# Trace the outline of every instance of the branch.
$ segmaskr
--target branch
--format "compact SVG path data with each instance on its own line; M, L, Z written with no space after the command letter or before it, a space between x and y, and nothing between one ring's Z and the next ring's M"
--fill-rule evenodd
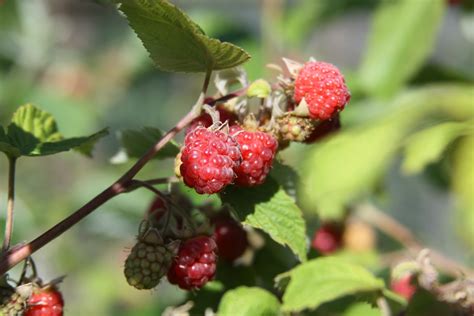
M381 211L371 204L363 204L356 208L356 215L363 220L369 223L407 248L413 258L423 249L427 247L422 244L407 227L385 213ZM474 271L471 269L449 258L437 251L430 248L431 258L436 267L446 274L457 278L461 273L468 276L474 276ZM401 258L406 257L406 252L398 252L391 258L392 260L400 255Z
M39 249L59 236L72 227L100 206L117 195L127 191L132 183L134 177L156 153L160 150L178 133L200 114L203 101L210 81L211 71L207 71L206 75L201 93L197 101L190 111L170 130L135 163L127 172L114 183L78 210L29 243L18 246L3 254L0 260L0 275L3 274Z
M8 186L8 199L6 219L5 228L5 234L2 249L2 253L4 253L8 250L10 246L13 229L14 212L15 182L15 174L16 158L9 157L9 163Z

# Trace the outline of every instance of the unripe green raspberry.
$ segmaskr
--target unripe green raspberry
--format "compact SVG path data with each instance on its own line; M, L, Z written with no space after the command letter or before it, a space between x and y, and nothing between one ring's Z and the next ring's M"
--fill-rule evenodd
M125 262L124 273L128 283L132 286L138 289L151 289L158 285L162 277L168 272L176 247L172 244L164 245L156 230L151 229L146 232L142 238L139 237L137 244L133 247Z
M314 121L308 118L300 117L292 115L288 113L283 116L277 119L279 139L286 141L290 141L303 142L311 133L315 129Z
M0 315L22 315L25 310L27 306L27 302L32 292L32 288L33 288L31 284L26 284L18 287L16 290L12 287L8 285L2 284L0 287Z

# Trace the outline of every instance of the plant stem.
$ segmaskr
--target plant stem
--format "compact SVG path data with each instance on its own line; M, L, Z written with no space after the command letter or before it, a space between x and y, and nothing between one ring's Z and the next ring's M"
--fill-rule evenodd
M379 307L382 316L391 316L392 314L390 308L386 299L382 296L379 296L376 301L378 307Z
M410 253L408 257L416 256L421 250L427 247L422 244L407 227L385 213L379 210L374 206L370 204L364 204L356 208L356 214L358 217L372 225L384 233L405 246ZM454 277L458 277L462 274L473 277L474 275L474 270L471 269L447 257L436 250L430 249L431 258L435 266L441 271L446 274ZM395 259L395 258L406 259L405 251L395 253L390 259L393 264Z
M9 157L9 162L8 185L8 198L6 219L5 228L5 232L2 249L2 253L4 253L8 250L10 246L13 229L14 212L15 182L15 176L16 158L12 157Z
M56 238L76 224L100 206L115 196L124 192L133 184L132 180L136 175L155 154L160 150L178 133L190 123L201 112L195 110L201 106L210 81L211 73L209 70L206 75L201 93L198 100L191 110L170 130L153 146L121 177L113 184L91 200L82 207L62 221L58 223L29 243L18 246L5 253L0 259L0 276L42 247Z

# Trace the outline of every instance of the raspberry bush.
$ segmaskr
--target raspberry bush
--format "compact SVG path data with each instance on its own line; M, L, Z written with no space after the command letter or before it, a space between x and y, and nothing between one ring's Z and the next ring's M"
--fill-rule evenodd
M472 247L474 157L472 83L467 64L454 72L435 50L448 36L436 36L444 11L451 10L450 19L472 9L466 2L449 8L445 0L415 1L271 1L255 2L262 11L262 41L253 42L251 17L247 29L233 23L235 12L247 12L238 0L209 8L225 23L209 23L208 12L188 15L169 0L121 0L84 3L40 1L29 4L0 0L0 52L0 129L0 150L5 156L7 169L0 174L6 186L0 189L6 199L0 223L5 225L0 262L0 315L54 315L73 314L110 315L356 315L474 315L473 271L467 253ZM313 32L314 23L324 23L339 14L351 26L357 25L344 14L353 9L375 11L366 53L360 52L358 37L346 25L343 32ZM96 158L91 161L58 154L69 151ZM451 60L463 64L467 49L459 49ZM84 136L68 137L91 129L95 126L111 125ZM197 6L205 11L206 3L185 4L190 11ZM448 223L456 223L456 234L449 235ZM152 73L146 54L160 71ZM202 22L202 29L190 16Z

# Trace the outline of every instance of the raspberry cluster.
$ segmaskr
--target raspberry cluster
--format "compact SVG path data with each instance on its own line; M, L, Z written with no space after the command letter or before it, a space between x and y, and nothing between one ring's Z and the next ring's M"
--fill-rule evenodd
M184 144L175 159L174 172L185 184L200 194L212 194L220 192L229 185L248 187L260 185L264 183L272 167L277 151L287 147L291 141L310 143L339 128L339 112L349 100L350 96L341 73L331 64L311 61L305 64L278 88L276 95L282 96L286 109L277 110L270 103L275 101L279 105L279 99L264 91L258 95L260 107L258 113L249 113L251 109L243 110L234 102L212 108L205 107L206 112L191 122L185 133ZM140 233L137 241L125 263L125 276L129 284L138 289L150 289L155 287L165 275L170 283L186 290L194 290L202 287L215 276L218 254L223 260L233 263L239 258L245 259L244 253L252 248L247 238L247 233L239 222L235 221L226 210L217 215L198 211L201 215L206 214L204 221L193 216L194 204L177 200L170 201L166 195L155 198L144 217L157 238L147 238L147 233ZM342 230L335 226L327 224L317 231L312 246L323 254L329 254L342 246ZM254 94L247 93L247 98L258 97ZM304 99L307 103L297 104ZM182 206L180 212L175 208ZM306 105L306 110L300 111Z

